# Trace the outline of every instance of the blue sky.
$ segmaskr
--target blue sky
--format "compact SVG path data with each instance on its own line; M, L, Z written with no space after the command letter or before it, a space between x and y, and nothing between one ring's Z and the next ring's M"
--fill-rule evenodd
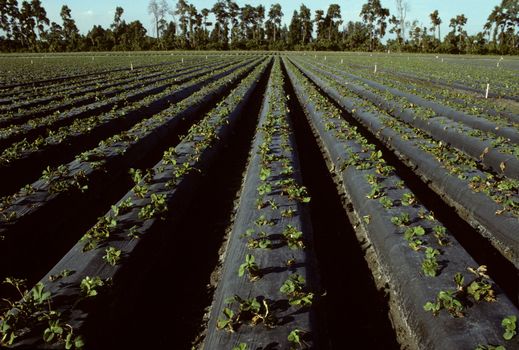
M113 20L114 11L116 6L121 6L125 10L123 17L126 21L140 20L148 30L148 34L153 35L150 17L147 12L148 0L42 0L50 20L61 24L59 13L62 5L66 4L72 9L72 16L75 20L81 32L85 34L94 24L100 24L106 28ZM463 13L468 18L466 29L470 34L474 34L481 30L492 8L500 3L500 0L441 0L437 1L423 0L407 0L410 10L407 16L408 20L416 19L424 25L430 27L429 13L437 9L443 22L441 26L442 36L449 31L448 24L450 18ZM355 21L360 20L359 15L362 5L366 0L321 1L315 0L296 1L292 0L251 0L245 1L241 0L235 1L241 6L247 3L255 6L262 4L268 9L272 3L280 3L284 14L284 21L288 24L295 9L299 9L300 4L303 3L312 10L312 15L317 8L325 11L330 3L338 3L341 7L342 16L345 21L351 20ZM194 4L199 11L205 7L210 8L216 1L198 0L192 0L187 2ZM389 8L391 13L395 13L395 0L381 0L382 5ZM171 6L176 5L176 0L168 0Z

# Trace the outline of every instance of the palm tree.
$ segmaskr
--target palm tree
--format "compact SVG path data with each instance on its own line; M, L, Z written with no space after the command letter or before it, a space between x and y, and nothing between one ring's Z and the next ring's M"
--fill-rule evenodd
M433 26L434 32L436 32L436 27L438 30L438 40L441 41L440 29L440 25L442 22L442 21L439 16L438 10L436 10L430 14L431 22Z

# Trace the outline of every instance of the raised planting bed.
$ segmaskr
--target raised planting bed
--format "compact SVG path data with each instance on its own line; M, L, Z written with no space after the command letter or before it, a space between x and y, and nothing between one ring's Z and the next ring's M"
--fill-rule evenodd
M178 140L178 135L186 131L207 109L211 108L259 63L261 58L231 73L199 90L187 98L151 118L143 120L127 131L101 142L98 147L84 153L74 161L55 168L46 170L40 179L9 198L1 213L0 234L5 238L0 244L2 271L0 275L5 276L16 274L27 276L38 272L29 261L39 259L41 268L52 261L50 251L37 253L39 242L57 239L59 243L49 249L58 251L62 249L64 244L78 239L69 233L78 225L96 213L96 208L109 198L112 190L121 187L125 194L128 170L133 167L139 167L154 159L154 154L160 154ZM78 209L83 219L77 222ZM57 212L61 213L59 218L52 214ZM32 242L29 247L26 242Z
M401 344L420 349L473 349L480 345L484 346L501 344L513 348L519 345L516 339L508 341L503 338L502 321L509 316L518 315L519 311L487 274L486 268L478 265L456 240L395 174L393 169L382 159L382 152L364 138L342 118L340 110L335 107L291 64L285 61L291 82L300 102L304 107L309 123L322 146L334 172L338 175L348 203L353 209L353 217L359 236L371 243L375 254L373 266L389 286L391 310L394 322L407 334L401 334ZM480 288L486 289L489 294L475 293Z
M434 138L452 145L469 155L476 160L480 160L487 167L498 173L502 173L512 178L519 179L519 145L509 140L516 138L519 142L519 134L515 128L506 128L506 133L508 138L500 137L471 128L461 123L449 119L441 115L435 115L436 111L429 108L421 108L412 104L407 104L407 99L401 102L396 102L392 92L388 91L382 95L355 84L336 75L315 67L314 73L318 74L327 80L338 83L392 115L409 124L426 132ZM490 129L505 130L493 124Z
M302 347L319 348L317 322L313 304L318 297L319 285L317 280L316 265L313 249L312 229L307 204L310 200L301 179L299 163L291 124L288 115L287 99L283 89L283 78L279 58L276 57L265 96L233 226L221 258L222 264L206 330L202 349L230 349L240 347L249 349L266 348L274 345L281 348Z
M381 111L371 107L363 101L338 91L313 73L299 66L301 70L335 100L370 130L373 135L380 139L411 167L436 192L450 205L454 206L461 215L484 236L509 260L517 267L519 266L519 239L515 233L519 231L519 219L517 189L519 185L516 180L508 179L500 179L479 169L474 161L464 158L463 154L445 145L427 137L424 133L389 118Z
M52 321L38 321L36 313L4 316L3 324L15 325L7 331L16 335L12 342L13 347L44 346L45 342L62 347L70 333L72 339L79 342L78 335L87 330L82 342L97 348L104 344L96 344L96 333L106 330L104 323L111 318L110 309L119 294L131 293L132 288L137 288L144 274L133 275L134 268L142 272L153 261L152 254L163 242L172 242L166 233L167 229L162 223L166 215L170 224L173 217L179 220L193 193L204 179L203 173L217 161L218 155L231 135L236 122L245 114L246 107L256 93L261 79L270 63L264 60L226 98L199 123L195 125L181 142L164 153L163 159L152 168L144 171L134 171L133 175L136 185L113 206L56 265L35 287L50 293L45 295L45 301L52 303L52 309L60 314ZM41 332L53 325L64 326L63 332L51 338L42 339ZM100 313L106 319L99 324L88 324L91 317ZM30 329L25 332L16 327L21 324Z
M74 107L76 102L67 102L54 107L46 107L43 111L34 113L23 113L18 116L14 116L15 119L22 119L27 122L21 124L8 126L0 130L0 147L6 147L15 142L21 140L26 139L30 141L50 130L54 130L62 126L70 125L73 122L81 118L85 118L107 112L125 106L126 104L138 101L148 96L159 93L166 90L173 84L178 84L186 81L192 78L205 74L206 67L199 67L187 71L168 73L161 77L144 82L139 81L137 84L130 84L114 89L108 93L102 93L103 100L98 96L83 97L79 98L85 103L79 103L79 107ZM227 62L223 65L231 65L231 62Z
M35 180L47 166L53 167L71 161L74 156L95 146L99 141L131 127L140 121L149 118L190 95L206 85L247 64L247 62L235 65L230 68L226 65L219 67L215 67L193 75L189 75L177 80L162 92L148 96L143 99L127 105L119 109L103 114L76 120L70 125L62 127L52 132L46 137L39 137L34 142L22 141L4 150L0 157L0 176L6 179L9 186L0 188L0 195L12 194L22 186Z

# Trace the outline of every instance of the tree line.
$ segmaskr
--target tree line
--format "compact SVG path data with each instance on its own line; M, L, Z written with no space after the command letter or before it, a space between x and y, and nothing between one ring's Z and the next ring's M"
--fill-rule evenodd
M401 0L396 0L396 12L392 14L380 4L380 0L367 0L359 15L360 20L343 23L340 4L330 4L326 10L318 9L313 11L303 4L291 14L289 25L282 25L285 15L280 4L273 4L267 9L263 5L253 6L246 4L242 7L232 0L217 0L212 7L199 10L186 0L178 0L173 7L167 0L150 0L147 9L153 24L151 36L139 20L128 22L123 18L124 10L121 6L115 9L113 22L107 29L97 24L84 36L79 32L69 7L64 5L60 11L61 23L50 22L40 0L23 1L20 5L17 0L0 0L0 50L6 52L118 51L159 50L323 50L376 51L387 50L413 52L469 53L480 54L492 53L503 54L519 54L519 0L504 0L492 10L481 31L474 35L468 35L465 29L467 18L462 13L448 20L448 34L442 38L441 33L442 18L437 10L431 13L429 25L407 20L408 4ZM387 32L394 35L383 44Z

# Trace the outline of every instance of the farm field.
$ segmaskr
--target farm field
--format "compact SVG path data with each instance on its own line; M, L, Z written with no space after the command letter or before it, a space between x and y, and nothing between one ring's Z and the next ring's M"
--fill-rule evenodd
M519 312L519 58L511 57L329 52L200 52L0 55L0 280L0 348L132 349L340 349L361 347L371 349L519 349L517 322Z

